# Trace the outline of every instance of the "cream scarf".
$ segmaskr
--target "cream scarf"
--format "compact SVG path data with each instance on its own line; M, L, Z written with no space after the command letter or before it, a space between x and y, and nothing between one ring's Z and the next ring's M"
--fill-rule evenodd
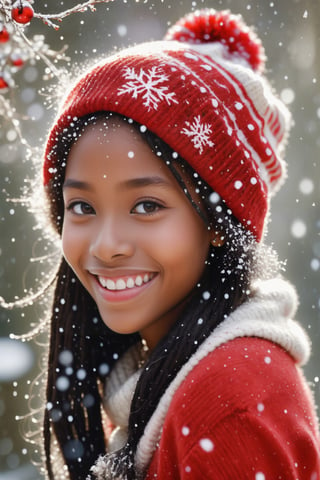
M142 366L146 359L148 354L146 346L138 344L130 348L120 359L107 378L107 388L105 388L105 393L103 402L104 408L108 418L115 427L108 440L107 448L110 453L117 450L125 445L128 433L128 421L130 412L130 408L136 385L142 370Z

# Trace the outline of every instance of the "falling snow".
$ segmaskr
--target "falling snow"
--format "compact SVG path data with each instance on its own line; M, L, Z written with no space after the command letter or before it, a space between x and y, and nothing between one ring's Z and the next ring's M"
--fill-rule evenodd
M257 474L256 472L255 479L256 480L265 480L265 476L262 472L258 472Z
M23 30L34 46L39 49L39 56L24 50L25 67L17 69L6 68L5 77L14 88L1 92L0 115L11 113L0 129L1 202L2 240L0 250L1 266L0 270L1 294L11 298L22 295L17 290L25 281L27 290L38 274L22 259L32 257L39 241L39 230L35 229L30 219L20 207L7 202L8 198L17 197L31 175L30 163L24 160L23 146L30 142L35 146L42 145L46 133L44 129L52 112L50 95L58 93L51 87L47 90L52 78L52 72L71 64L77 69L81 61L88 62L110 50L117 43L122 46L151 38L162 38L163 34L158 25L173 21L173 11L180 8L171 0L157 3L148 1L132 2L143 19L143 27L131 15L133 11L128 2L114 0L108 7L98 8L96 13L85 12L76 14L65 22L56 22L61 29L56 32L38 19ZM318 2L311 2L307 11L299 1L266 2L258 0L250 3L237 4L237 11L259 19L257 30L262 33L269 59L268 68L282 99L294 113L295 126L289 142L288 177L284 193L272 200L268 240L274 242L281 259L287 260L286 275L296 284L300 297L300 318L304 321L314 344L319 340L320 300L318 285L320 268L319 163L319 137L320 113L319 80L316 75L319 70L317 39ZM0 478L34 479L38 477L30 463L32 447L26 448L20 435L20 424L10 418L13 398L18 403L17 414L23 412L29 394L30 382L23 393L19 393L18 384L23 390L24 378L36 367L33 342L10 341L10 345L1 342L0 350L6 360L0 367L0 422L10 434L0 433ZM136 70L134 78L127 79L126 86L134 82L126 94L140 98L145 108L157 110L160 105L176 105L174 94L170 91L168 79L147 72L139 78L141 72ZM201 123L201 116L196 116L181 127L190 140L190 145L200 153L207 147L212 147L213 125ZM25 332L38 320L39 311L2 312L1 321L2 335ZM73 372L73 353L64 350L59 358L64 375L59 376L57 387L66 389L71 373L81 382L87 373L81 369ZM319 353L315 348L309 367L309 376L316 386L316 399L319 404ZM82 443L69 443L65 453L75 459L81 454ZM47 408L53 421L59 421L62 411L48 404ZM184 11L211 3L198 0L181 7ZM83 397L83 404L88 408L96 402L92 394ZM106 376L111 368L104 362L99 368L99 374ZM261 471L253 474L253 480L266 480L265 474ZM230 1L220 0L216 3L223 8L232 8ZM210 439L202 439L206 452L213 445ZM217 193L210 198L214 209L220 199ZM256 407L260 415L264 415L265 406L259 402ZM40 56L46 55L51 66L45 67ZM43 14L50 10L51 2L45 3ZM0 57L3 65L4 47L2 43ZM181 434L186 435L189 427L183 426ZM320 480L315 472L309 480ZM250 184L257 185L257 179L253 176ZM36 0L33 5L36 10L40 2ZM240 110L244 106L239 103L234 106ZM198 318L199 329L204 319ZM63 50L66 44L70 45L68 50ZM213 109L219 105L214 100ZM186 473L192 469L186 465Z
M292 224L291 227L291 234L296 238L302 238L306 235L307 231L307 226L304 220L299 219L295 219Z
M208 438L202 438L199 443L201 448L206 452L212 452L214 449L214 445L212 441Z
M30 369L33 364L34 360L33 353L29 345L26 344L19 341L7 339L8 338L0 338L0 350L1 354L0 371L0 381L7 381L13 378L18 378L24 375Z
M182 428L182 432L183 436L188 436L190 434L190 430L189 427L185 426Z

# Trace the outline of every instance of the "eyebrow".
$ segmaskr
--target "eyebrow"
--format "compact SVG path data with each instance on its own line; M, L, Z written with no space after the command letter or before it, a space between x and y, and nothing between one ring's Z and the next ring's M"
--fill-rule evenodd
M73 188L77 189L90 191L92 188L88 182L86 182L74 179L66 179L63 185L63 189L68 188Z
M147 177L139 177L126 180L122 183L121 187L133 188L137 188L152 185L168 186L169 182L165 179L161 177L157 176L149 176ZM77 189L90 191L92 189L91 185L87 182L70 178L65 181L63 185L63 189L68 188L73 188Z
M146 177L139 177L127 180L122 183L126 187L133 188L137 188L146 186L151 185L159 185L168 186L169 182L165 179L159 176L150 176Z

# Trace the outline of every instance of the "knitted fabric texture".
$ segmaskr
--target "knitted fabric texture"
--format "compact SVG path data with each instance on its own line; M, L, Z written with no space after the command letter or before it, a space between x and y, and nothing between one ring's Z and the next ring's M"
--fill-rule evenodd
M244 303L216 328L212 334L203 343L192 357L181 369L174 379L161 399L142 436L139 443L136 456L137 470L144 471L151 458L161 434L161 429L171 402L174 395L181 383L198 363L210 353L220 346L236 338L247 337L255 337L269 340L285 349L294 359L297 364L305 364L310 356L310 342L306 334L300 325L292 319L296 311L297 305L297 298L294 288L287 282L280 279L274 279L257 283L254 289L254 293L250 301Z
M279 99L275 96L262 73L265 59L263 47L254 32L245 25L240 16L236 16L227 11L219 12L212 9L204 9L188 15L171 28L163 41L150 42L126 49L105 59L85 73L76 83L66 98L50 133L46 147L44 169L44 184L56 180L58 161L56 154L56 145L65 128L76 118L99 111L106 111L121 114L145 126L163 140L187 162L223 199L236 217L259 241L263 234L270 199L285 179L285 165L282 157L291 121L289 112Z
M141 355L141 350L140 346L134 345L123 356L117 363L106 380L103 403L108 418L115 427L108 439L108 452L113 452L123 447L127 441L129 416L131 404L137 382L141 374L141 369L140 364L142 360Z
M320 477L320 446L315 407L306 381L290 355L278 345L257 337L235 339L217 348L200 361L180 385L171 402L163 424L160 440L143 480L168 479L191 480L225 480L229 479L254 480L263 479L308 480Z
M137 475L137 479L144 478L147 470L161 437L162 428L172 401L176 393L183 382L199 364L205 358L219 347L227 344L234 339L247 337L264 339L280 346L289 353L297 364L305 364L310 356L310 344L307 335L297 322L292 319L297 309L297 298L294 288L288 283L280 279L273 279L268 281L259 282L255 285L251 299L243 304L237 309L215 329L178 373L160 400L158 405L147 425L138 445L135 460ZM116 479L112 474L112 462L108 456L100 456L92 470L94 476L97 480ZM118 480L124 480L121 476Z

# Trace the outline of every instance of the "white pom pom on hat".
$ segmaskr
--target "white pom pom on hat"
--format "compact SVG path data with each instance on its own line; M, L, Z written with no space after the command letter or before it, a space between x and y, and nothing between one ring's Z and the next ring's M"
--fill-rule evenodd
M252 29L248 28L240 15L235 15L228 11L217 11L213 9L203 9L186 15L170 28L165 36L165 40L175 40L192 44L216 46L219 45L224 47L225 54L231 58L237 55L240 63L243 59L250 65L252 69L261 72L263 71L266 58L264 48L260 40Z
M72 88L62 106L49 135L46 147L44 167L44 185L48 184L55 176L59 161L54 150L58 139L73 118L104 110L124 115L144 125L161 138L187 162L223 199L241 223L260 241L263 235L271 197L281 185L286 175L285 164L282 157L291 123L291 116L287 109L274 93L263 74L265 55L263 47L255 32L245 25L241 17L226 11L218 12L213 9L203 9L187 15L170 28L164 40L141 44L108 57L84 73Z

